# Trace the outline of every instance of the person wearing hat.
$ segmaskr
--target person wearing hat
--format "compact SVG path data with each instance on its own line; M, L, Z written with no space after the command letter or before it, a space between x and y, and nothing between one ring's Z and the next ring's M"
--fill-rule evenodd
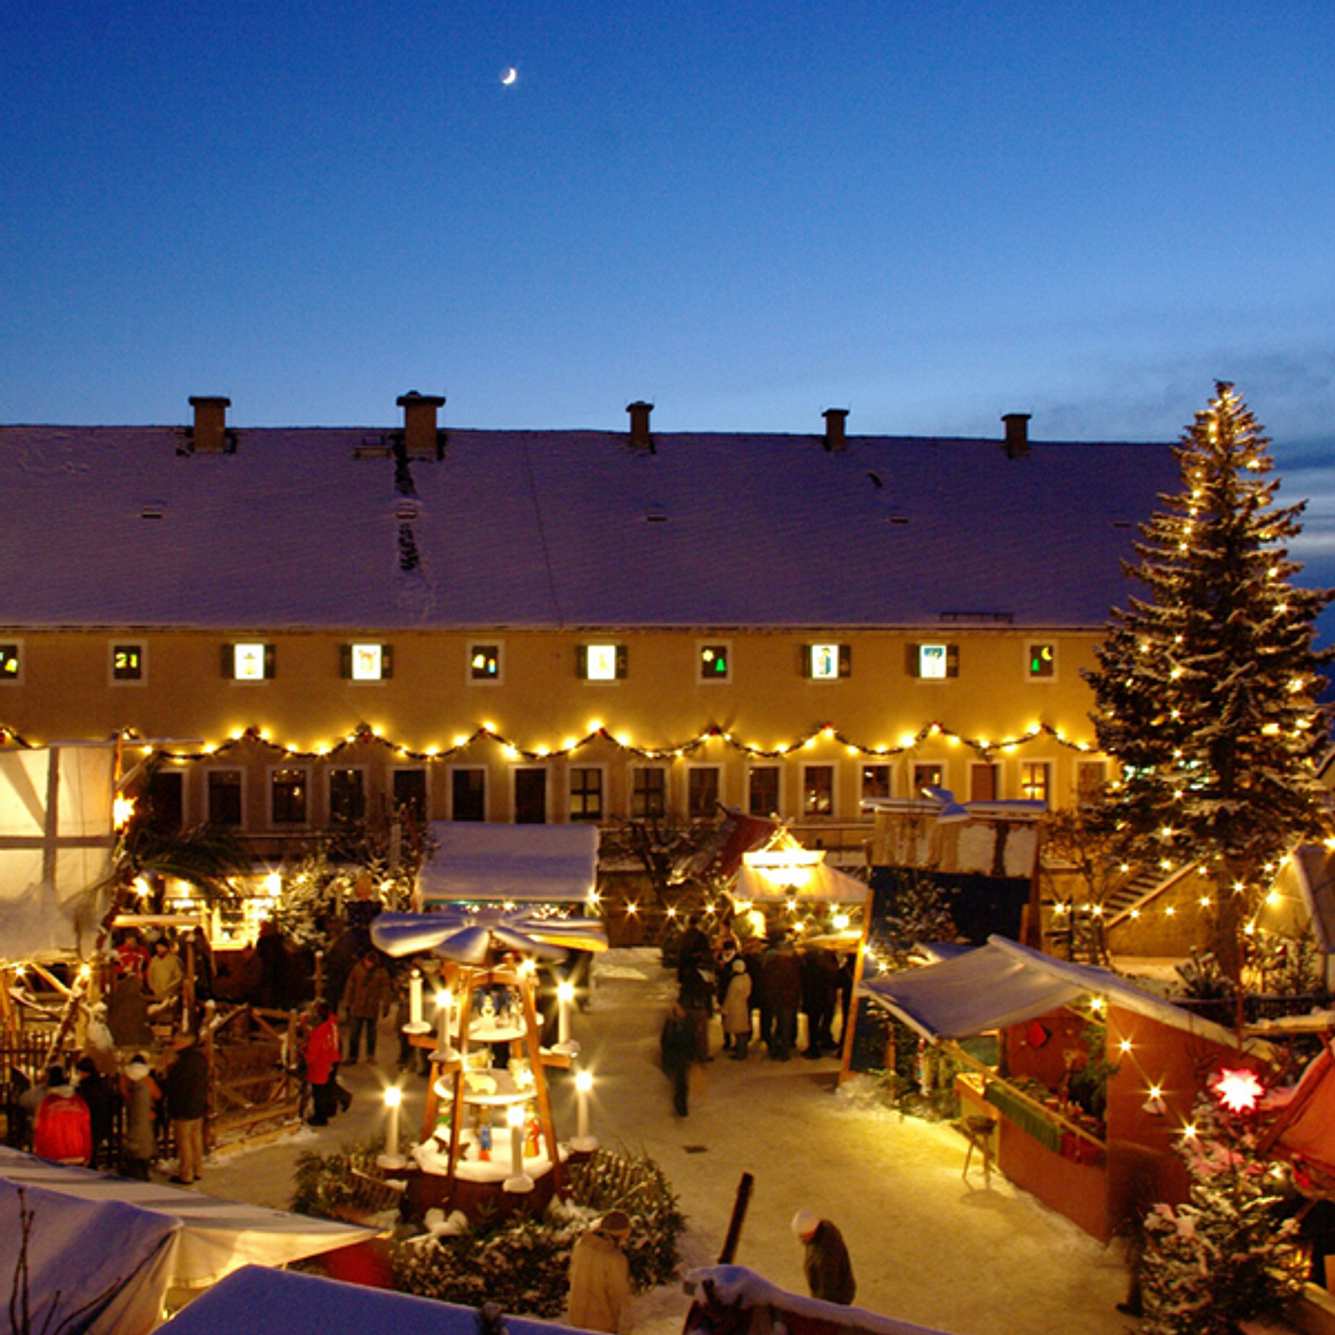
M630 1329L631 1295L629 1263L622 1249L630 1233L631 1221L627 1213L613 1209L582 1235L572 1248L570 1265L569 1324L588 1330L608 1332L612 1335L626 1335Z
M170 1181L187 1186L198 1180L202 1170L203 1152L203 1120L207 1106L209 1073L208 1058L198 1045L194 1034L188 1031L179 1036L173 1045L176 1055L165 1076L166 1102L178 1154L178 1170Z
M91 1161L93 1146L90 1114L87 1104L75 1092L62 1066L54 1065L48 1069L45 1083L47 1091L37 1109L32 1150L36 1156L59 1164L85 1166Z
M122 1142L121 1174L127 1177L143 1181L150 1181L150 1166L156 1152L154 1100L161 1096L146 1056L137 1051L124 1069L122 1083L122 1097L125 1108L125 1127Z
M748 1046L751 1036L751 1000L752 982L745 963L740 957L734 957L729 964L729 979L722 1003L725 1044L731 1038L732 1060L746 1061Z
M848 1252L839 1229L830 1221L822 1219L809 1209L798 1209L792 1220L792 1230L805 1247L804 1269L810 1293L814 1298L843 1305L852 1305L856 1287Z

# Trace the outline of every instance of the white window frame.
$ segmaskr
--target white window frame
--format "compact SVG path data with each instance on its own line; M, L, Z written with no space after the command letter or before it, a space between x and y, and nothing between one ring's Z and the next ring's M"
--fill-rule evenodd
M387 643L383 641L357 641L351 640L347 642L349 652L348 675L344 680L350 685L360 687L373 687L384 686L389 679L384 673L384 660ZM358 646L372 646L380 651L380 675L373 678L360 678L355 676L356 650Z
M802 821L811 820L827 821L837 819L840 809L841 786L840 765L836 760L825 761L803 761L800 765L797 819ZM830 810L828 814L806 812L805 805L806 773L813 769L827 769L831 771Z
M492 687L504 684L506 661L505 642L499 638L486 640L470 640L467 645L464 668L466 685L474 687ZM498 668L497 676L493 678L477 678L472 675L472 661L475 650L485 646L495 646Z
M229 826L221 828L244 831L248 829L247 813L248 781L249 776L247 767L239 764L215 764L203 766L201 770L202 778L200 797L200 808L201 820L206 822L210 820L209 797L209 774L216 772L239 772L241 777L240 794L241 819L239 825L233 827ZM292 768L289 766L279 766L275 768Z
M690 809L690 772L697 770L714 770L718 776L718 782L716 786L716 802L726 803L724 786L726 775L724 764L717 762L688 762L685 767L686 773L684 785L682 811L686 821L712 819L715 813L711 812L708 817L692 815Z
M915 770L919 765L926 766L930 765L940 769L941 773L941 781L939 786L945 789L951 789L950 776L950 766L948 761L944 759L909 760L908 773L909 796L914 799L922 799L922 786L916 781Z
M917 653L916 671L913 676L914 681L932 686L940 686L952 680L949 671L950 641L930 639L915 642ZM922 650L926 648L940 646L945 652L943 663L944 670L940 676L930 676L922 673Z
M522 770L540 770L547 776L544 788L544 823L552 824L553 808L553 785L551 781L552 767L549 763L524 761L510 764L509 769L510 823L517 825L517 773Z
M867 797L865 789L863 770L869 768L883 768L888 772L890 795L893 798L895 786L894 772L895 766L889 757L879 757L860 757L857 762L857 792L859 804L859 814L864 814L861 804Z
M231 674L228 680L235 685L245 687L254 687L263 685L273 679L265 672L268 640L255 641L247 639L227 641L231 666ZM242 677L237 674L237 650L243 646L254 646L258 645L261 651L261 675L257 677Z
M145 641L126 638L107 641L107 677L109 685L115 688L130 687L147 687L149 669L148 646ZM136 679L123 679L115 677L115 655L117 647L134 647L139 651L141 668L140 678Z
M566 782L564 788L565 814L567 822L583 824L601 824L608 820L610 813L609 769L607 763L585 763L572 756L566 764ZM591 769L600 772L600 790L602 798L602 815L595 821L590 821L582 817L577 821L573 813L571 783L572 772L576 769Z
M994 800L1003 800L1005 789L1005 776L1006 766L1001 762L995 759L990 761L975 758L967 760L966 775L968 792L963 800L972 800L973 770L974 765L991 765L994 772L995 780L996 796Z
M281 832L311 829L315 805L312 787L312 767L308 764L290 762L266 765L265 793L265 828L272 831ZM304 772L306 793L306 816L304 822L279 822L274 819L273 795L273 775L282 770L295 770Z
M1050 640L1037 637L1026 637L1022 644L1022 654L1021 667L1026 684L1041 686L1048 686L1054 684L1059 680L1060 668L1060 655L1056 638ZM1028 668L1032 646L1049 644L1053 651L1053 672L1051 676L1041 677L1030 675Z
M359 771L362 776L363 813L361 819L365 820L371 811L370 767L366 764L344 764L331 760L322 767L324 774L324 781L322 785L322 796L324 804L325 825L332 828L333 824L332 797L332 779L335 771Z
M484 777L483 790L483 822L489 818L491 797L490 784L491 770L486 764L464 764L451 764L447 767L448 785L448 803L449 809L448 818L452 821L456 819L454 808L454 774L459 771L481 771Z
M12 676L8 675L0 676L0 684L13 686L24 684L26 675L27 663L27 654L25 638L19 637L6 637L2 637L5 644L14 644L18 656L19 670L17 674Z
M715 686L733 684L732 665L732 641L723 639L712 638L698 640L695 647L694 664L697 685L706 686ZM724 650L728 670L723 676L705 677L701 672L702 652L708 647L720 647Z
M751 790L751 777L754 772L761 770L777 772L778 776L775 811L771 814L782 816L784 811L785 787L785 767L781 761L749 763L745 768L744 812L751 816L750 804Z
M617 673L617 663L618 651L623 641L597 640L583 640L579 642L584 651L585 673L580 679L582 685L600 687L619 686L622 679ZM612 675L608 677L601 676L595 677L591 674L589 663L589 651L596 648L601 649L610 649L612 654Z
M1054 757L1030 756L1017 761L1016 781L1016 797L1023 800L1034 800L1025 793L1024 766L1041 764L1047 766L1047 795L1045 800L1049 811L1055 807L1055 786L1057 778L1057 768Z

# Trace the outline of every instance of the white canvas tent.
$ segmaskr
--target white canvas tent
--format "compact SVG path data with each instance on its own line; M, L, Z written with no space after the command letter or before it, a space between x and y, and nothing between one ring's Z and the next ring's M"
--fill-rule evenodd
M1100 995L1111 1004L1154 1019L1166 1025L1232 1047L1233 1033L1105 970L1056 959L994 934L986 945L937 964L863 981L859 992L889 1010L928 1040L956 1039L1023 1022L1089 995Z
M249 1335L288 1335L301 1331L352 1331L359 1335L478 1335L478 1314L475 1308L293 1272L250 1266L241 1269L182 1310L162 1329L170 1335L215 1335L221 1331L245 1332ZM506 1315L504 1324L509 1335L560 1335L578 1328Z
M594 824L510 824L439 821L429 824L435 850L419 871L418 885L421 904L448 902L584 903L595 888L599 832Z
M24 749L0 749L0 959L19 960L78 949L80 928L85 932L94 925L78 921L82 893L107 873L113 843L113 773L115 750L111 744L70 743Z
M767 875L763 867L745 861L738 873L737 883L732 893L733 899L761 903L776 903L795 898L801 903L844 904L864 905L870 893L868 884L820 861L801 868L804 878L800 884L786 885Z
M59 1289L62 1316L92 1300L102 1312L87 1330L132 1335L155 1328L168 1290L205 1288L246 1263L280 1265L370 1238L374 1230L213 1198L195 1192L55 1165L14 1150L0 1148L0 1275L12 1275L19 1253L18 1205L20 1187L35 1217L28 1252L31 1298L35 1316Z

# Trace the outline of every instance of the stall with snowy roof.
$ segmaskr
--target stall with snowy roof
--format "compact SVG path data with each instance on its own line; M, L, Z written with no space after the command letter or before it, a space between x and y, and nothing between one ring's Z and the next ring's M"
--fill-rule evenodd
M862 993L916 1032L925 1048L947 1052L963 1070L954 1078L962 1109L961 1128L987 1140L983 1147L1006 1176L1104 1242L1115 1232L1132 1199L1143 1199L1148 1184L1155 1200L1181 1200L1186 1183L1172 1145L1191 1124L1191 1107L1212 1073L1227 1068L1262 1065L1259 1044L1239 1044L1233 1033L1107 971L1056 959L995 935L984 946L922 968L882 976L862 983ZM992 1066L965 1050L962 1040L991 1031L999 1033L999 1061ZM1082 1077L1103 1097L1092 1101L1081 1089Z
M408 1208L419 1216L435 1205L472 1215L483 1208L505 1213L520 1207L541 1209L559 1185L561 1160L571 1151L587 1152L597 1146L584 1124L568 1147L557 1141L545 1071L572 1067L580 1049L568 1034L573 988L567 980L558 990L558 1042L544 1048L534 993L537 963L565 960L572 951L587 953L607 948L602 924L543 911L555 895L588 894L596 866L596 830L561 826L562 841L523 839L524 827L484 828L479 839L463 844L474 856L439 860L434 878L427 880L423 900L455 905L424 913L383 913L372 923L372 942L392 957L434 957L441 965L434 1027L423 1018L423 973L415 969L410 981L409 1041L429 1051L431 1069L420 1139L407 1156L397 1154L397 1103L391 1109L393 1135L380 1164L387 1172L408 1176ZM588 1073L580 1071L576 1083L586 1095ZM493 1065L498 1051L508 1054L503 1068ZM580 1096L581 1119L586 1118L586 1099Z

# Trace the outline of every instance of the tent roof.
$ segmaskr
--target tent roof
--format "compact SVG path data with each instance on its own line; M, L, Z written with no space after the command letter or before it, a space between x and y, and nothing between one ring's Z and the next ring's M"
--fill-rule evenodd
M782 902L794 897L800 902L849 903L862 905L870 892L867 883L846 874L822 861L802 869L811 873L805 884L796 887L778 886L757 868L743 864L739 872L733 898L760 903Z
M1103 969L1056 959L994 934L986 945L944 962L863 982L861 991L929 1039L960 1038L1025 1021L1090 994L1102 995L1108 1002L1175 1028L1231 1047L1237 1045L1233 1033Z
M406 1331L428 1335L477 1335L477 1313L474 1308L305 1274L247 1265L189 1304L162 1328L172 1335L212 1335L225 1330L243 1330L253 1335L288 1335L292 1332L322 1329L355 1331L359 1335L399 1335ZM510 1335L554 1335L577 1328L505 1315L505 1326Z
M429 830L437 846L418 874L423 902L466 901L584 902L595 887L599 832L592 824L514 824L432 821Z
M0 1182L43 1190L54 1201L60 1196L68 1199L71 1210L82 1210L86 1202L117 1203L137 1216L158 1216L178 1237L168 1284L173 1287L200 1287L212 1284L248 1261L277 1266L367 1239L375 1235L375 1230L275 1210L251 1204L221 1200L191 1191L116 1177L84 1169L58 1166L12 1149L0 1148ZM82 1263L82 1254L76 1247L67 1261L76 1270Z

